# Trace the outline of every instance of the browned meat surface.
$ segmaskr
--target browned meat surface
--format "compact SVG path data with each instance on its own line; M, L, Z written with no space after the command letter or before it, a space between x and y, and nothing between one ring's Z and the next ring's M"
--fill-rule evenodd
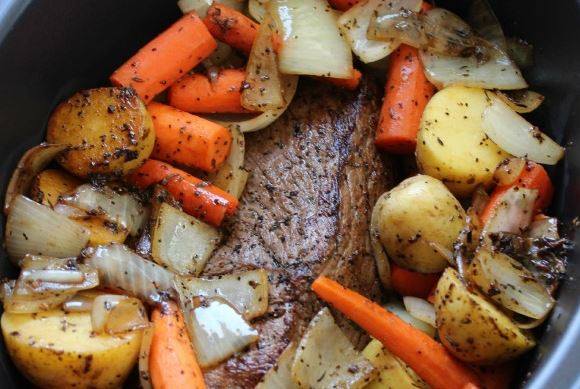
M251 174L236 217L231 221L228 238L207 265L205 275L214 275L254 268L264 268L270 271L270 307L268 313L254 323L260 334L260 341L248 350L207 372L206 381L210 388L253 388L263 375L275 362L290 340L298 336L321 306L309 287L315 277L323 273L376 300L380 292L376 271L368 240L368 226L373 202L389 186L391 166L381 162L373 144L374 129L377 121L379 98L376 88L365 82L358 92L346 92L318 83L301 81L299 92L287 113L271 127L246 137L246 167ZM338 316L338 321L353 342L360 345L364 335Z

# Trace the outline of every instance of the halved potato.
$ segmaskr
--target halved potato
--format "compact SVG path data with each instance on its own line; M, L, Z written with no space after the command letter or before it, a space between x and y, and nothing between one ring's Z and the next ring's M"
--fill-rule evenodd
M3 313L1 321L1 325L5 343L12 360L21 372L33 383L39 387L46 388L119 388L130 372L137 360L142 335L141 331L132 331L119 336L97 335L92 332L90 312L78 313L66 313L60 309L33 314L21 314Z
M155 140L155 133L152 120L143 103L131 89L109 87L85 90L75 94L57 107L50 118L47 131L47 139L50 143L71 145L73 149L64 153L58 160L63 167L76 176L84 178L97 175L107 177L124 175L139 167L152 152Z
M487 137L482 128L482 115L485 108L490 104L483 89L454 86L443 89L434 95L425 108L417 137L416 155L419 168L421 172L442 180L456 196L468 196L479 184L488 185L492 183L493 174L499 163L509 155L503 151L492 141Z
M448 267L443 274L436 288L435 305L439 337L446 348L458 358L469 363L482 364L494 364L513 359L535 346L535 341L530 335L519 328L508 317L492 304L480 296L468 290L460 279L456 270Z
M430 273L442 271L448 264L447 260L432 247L430 243L436 243L449 250L453 250L453 244L464 225L466 214L459 202L441 181L426 175L417 175L403 181L396 187L379 198L375 207L379 237L391 260L395 261L398 265L417 272Z

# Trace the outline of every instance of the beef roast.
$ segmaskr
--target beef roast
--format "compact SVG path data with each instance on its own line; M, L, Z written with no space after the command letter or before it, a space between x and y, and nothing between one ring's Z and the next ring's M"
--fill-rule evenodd
M262 267L270 272L270 306L266 315L254 322L261 335L257 344L206 373L205 378L209 388L253 388L273 365L290 340L299 337L314 314L321 308L321 304L310 290L310 284L317 275L325 274L375 300L381 291L368 238L368 228L372 206L376 198L390 186L392 166L381 161L373 143L380 97L373 83L365 81L357 92L344 91L312 81L302 81L298 93L286 114L270 127L246 137L246 167L250 176L237 213L228 226L228 238L207 264L204 275L215 275ZM365 335L336 314L339 323L354 344L360 345Z

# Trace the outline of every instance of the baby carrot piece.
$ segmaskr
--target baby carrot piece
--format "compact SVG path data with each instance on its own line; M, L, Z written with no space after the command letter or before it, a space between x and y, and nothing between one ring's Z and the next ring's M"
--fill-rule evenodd
M150 159L136 171L127 177L127 181L138 187L143 189L155 184L160 184L166 188L176 200L180 202L185 212L215 226L219 226L226 215L232 215L235 211L238 204L238 200L226 192L179 169L175 168L168 164L158 161Z
M391 280L393 289L402 296L413 296L425 299L429 296L430 293L436 285L440 276L440 273L432 273L428 274L416 272L402 268L393 262L390 263L391 269Z
M225 127L210 121L166 105L151 101L147 108L152 117L156 134L156 142L151 158L161 160L173 164L179 164L209 172L214 172L220 167L228 156L231 147L232 137L229 131Z
M340 11L345 11L349 9L356 4L360 2L360 0L329 0L330 5L334 8Z
M503 200L503 194L513 187L518 187L538 190L538 195L534 207L536 213L546 208L550 205L554 192L554 188L549 176L545 169L539 164L529 161L527 161L525 166L519 176L512 185L497 186L493 191L481 217L481 221L484 225L488 221L498 206Z
M225 69L220 71L216 78L211 80L206 75L200 74L195 74L187 75L171 86L168 92L168 100L170 105L181 110L192 113L243 113L248 111L243 108L241 102L241 94L242 86L245 80L246 74L243 69Z
M362 73L356 69L353 69L353 77L346 79L335 78L329 77L317 77L317 79L328 82L336 86L344 88L350 90L355 90L358 88L360 81L362 77Z
M203 374L198 363L187 332L182 314L174 302L166 302L152 311L153 335L149 358L149 367L152 385L156 389L206 389Z
M436 389L461 389L470 384L479 387L479 380L472 371L457 360L439 343L427 335L398 318L397 316L361 295L324 276L319 276L312 285L312 290L320 297L368 332L373 337L381 341L387 349L406 363L423 379L432 387Z
M111 75L110 80L114 85L134 88L141 99L148 102L211 54L216 49L217 44L200 18L194 13L189 13L184 16L141 49Z
M221 4L214 3L208 10L204 22L208 29L215 38L248 55L249 55L254 41L257 35L259 25L241 13L236 10Z
M417 49L403 44L391 55L391 60L386 82L384 102L381 109L380 118L375 140L375 144L381 149L395 154L408 154L414 151L416 144L416 137L423 111L428 101L434 93L435 89L426 78L419 57Z

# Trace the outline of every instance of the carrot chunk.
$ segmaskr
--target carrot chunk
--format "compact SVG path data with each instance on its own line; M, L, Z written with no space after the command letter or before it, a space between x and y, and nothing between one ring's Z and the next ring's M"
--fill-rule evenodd
M241 13L234 9L221 4L214 3L208 10L204 22L208 29L215 38L248 55L250 54L253 43L257 35L259 25Z

